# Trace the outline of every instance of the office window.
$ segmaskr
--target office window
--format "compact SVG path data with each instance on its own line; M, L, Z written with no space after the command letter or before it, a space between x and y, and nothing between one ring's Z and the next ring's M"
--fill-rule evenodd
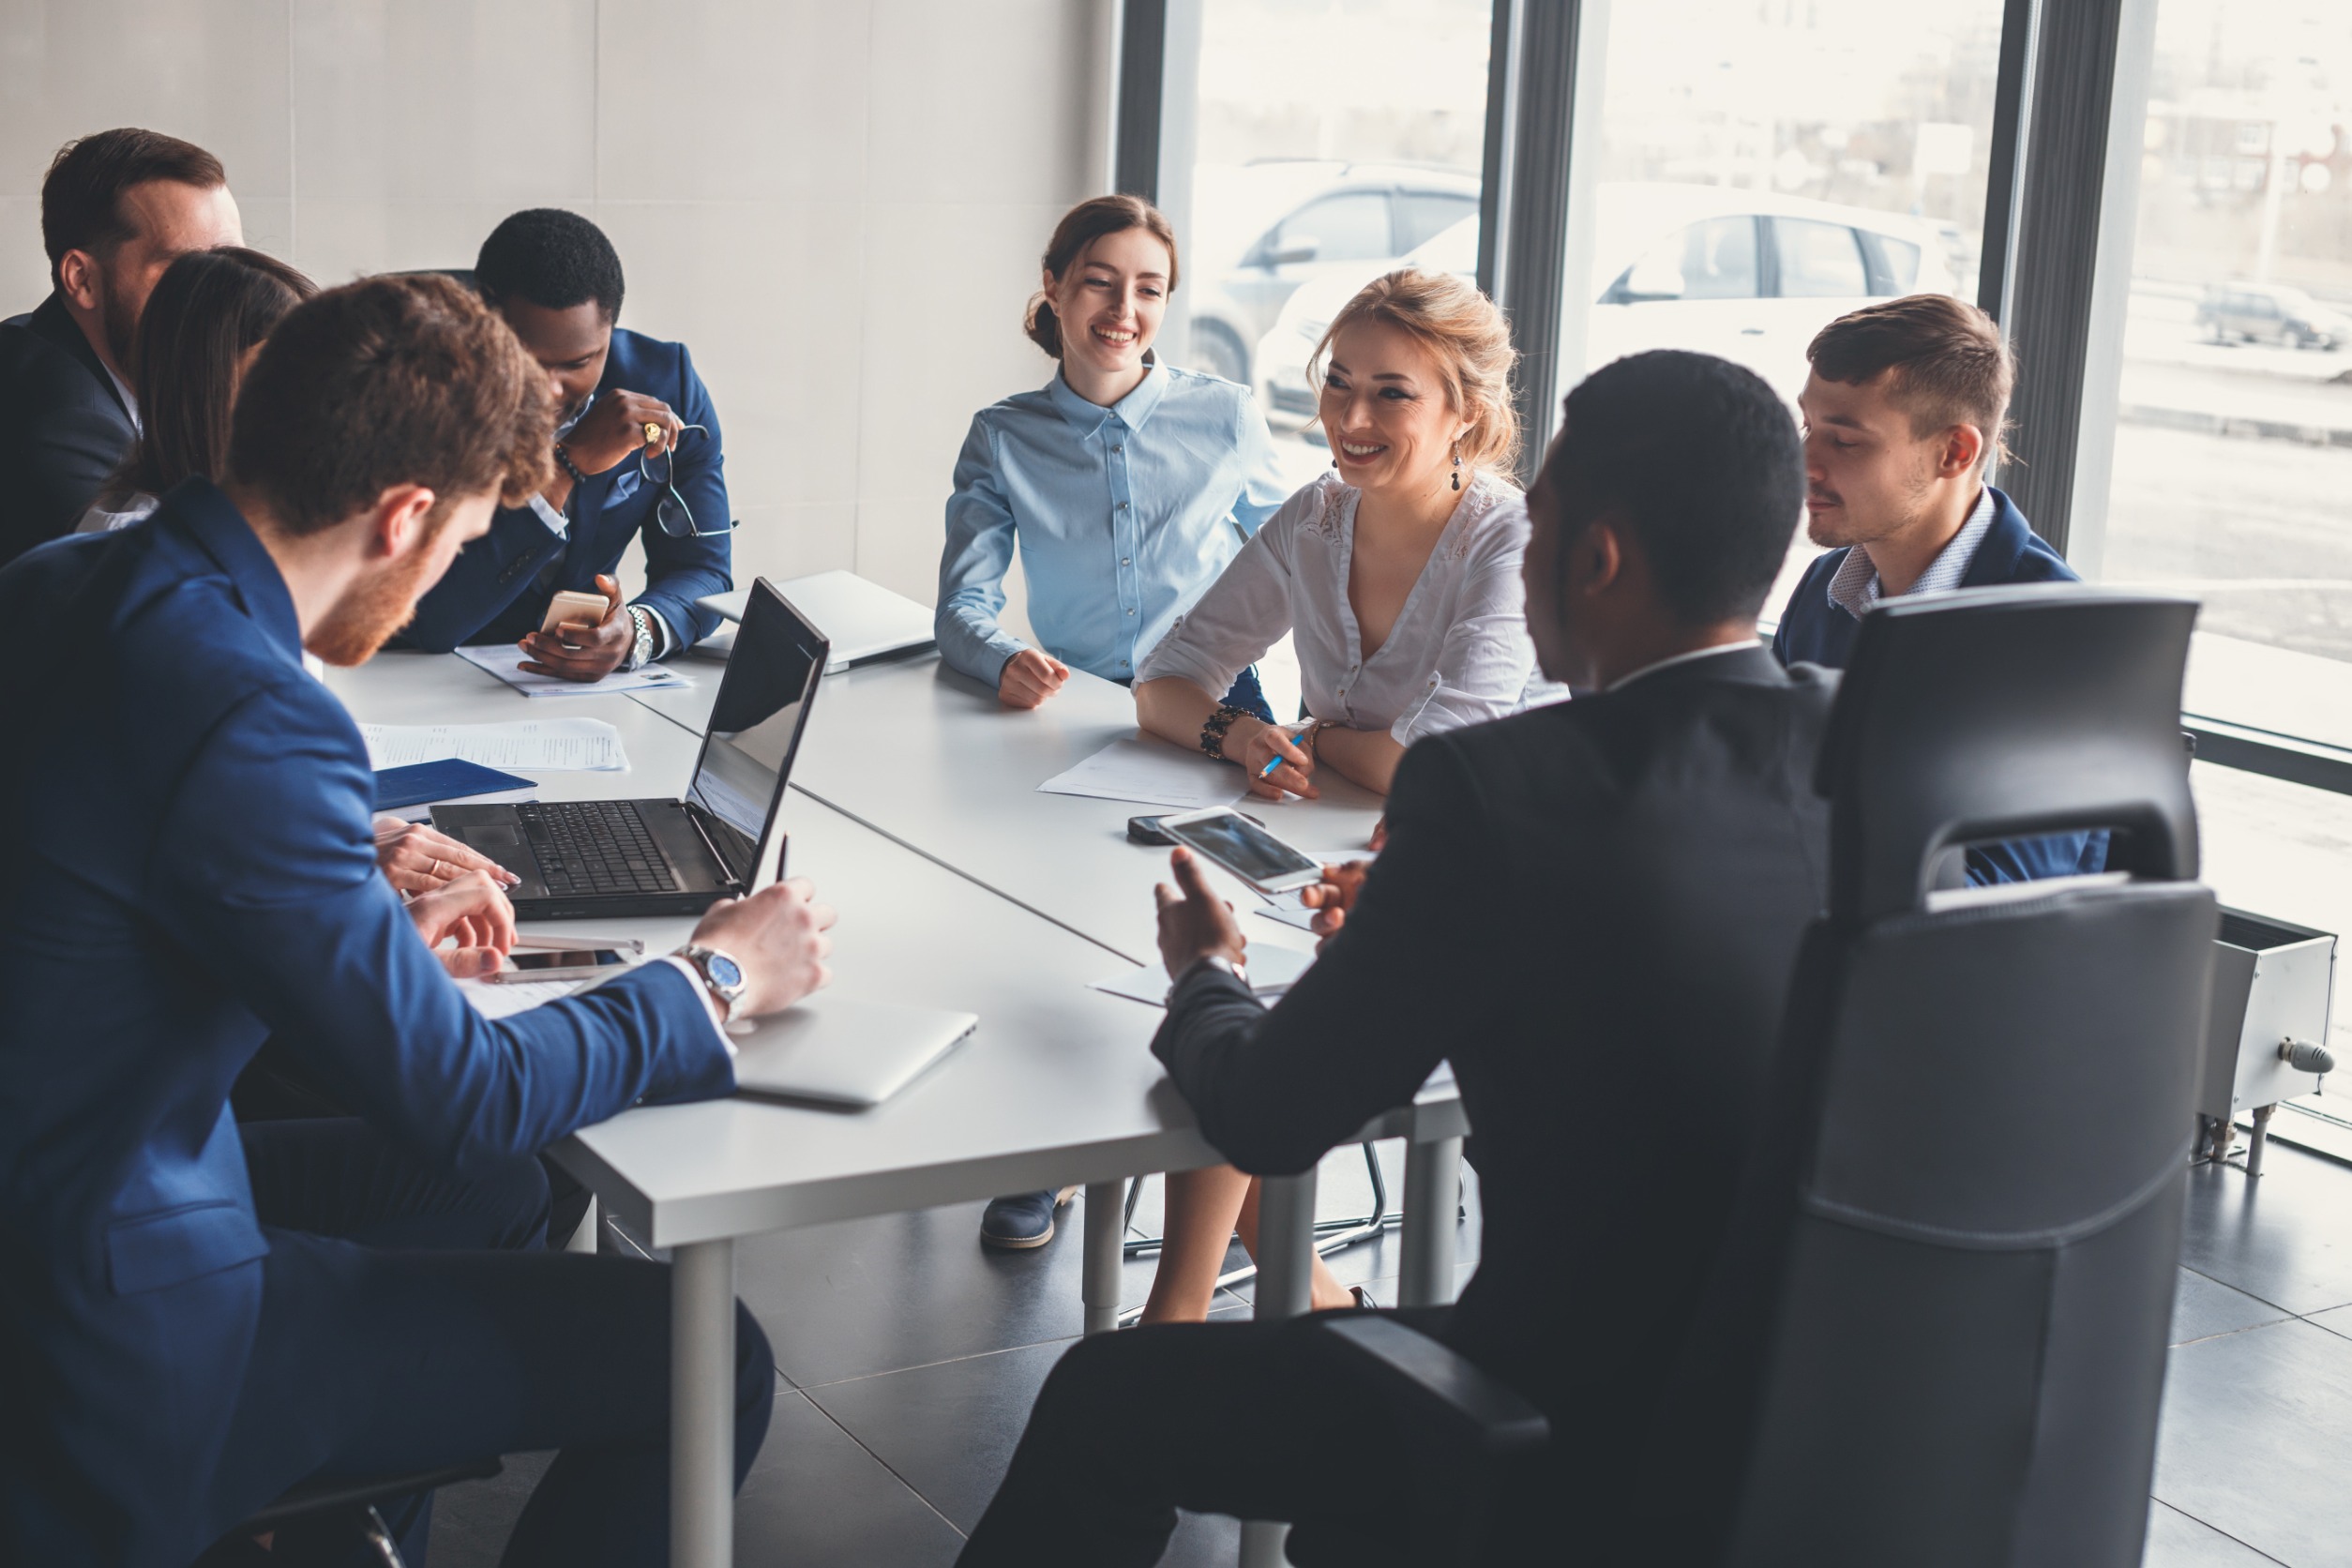
M2203 602L2189 701L2193 712L2352 746L2352 31L2339 0L2165 0L2159 8L2107 516L2102 538L2079 540L2073 553L2104 581L2188 593Z
M1568 280L1564 310L1585 309L1585 360L1564 381L1629 353L1666 346L1717 354L1753 368L1793 403L1805 377L1804 347L1824 324L1874 299L1925 290L1975 297L2001 25L2001 0L1677 0L1677 4L1612 7L1604 70L1592 275ZM1772 610L1815 552L1800 533Z
M1203 0L1186 302L1190 333L1178 359L1254 386L1274 430L1289 483L1304 484L1330 464L1319 434L1303 430L1317 402L1304 376L1306 357L1338 306L1369 279L1408 261L1474 272L1491 15L1489 0Z

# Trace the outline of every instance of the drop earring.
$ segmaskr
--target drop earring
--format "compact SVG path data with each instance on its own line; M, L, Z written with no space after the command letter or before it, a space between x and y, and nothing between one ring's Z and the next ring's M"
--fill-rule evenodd
M1458 448L1458 440L1453 446L1453 471L1451 480L1451 489L1457 492L1461 488L1461 478L1460 474L1461 460Z

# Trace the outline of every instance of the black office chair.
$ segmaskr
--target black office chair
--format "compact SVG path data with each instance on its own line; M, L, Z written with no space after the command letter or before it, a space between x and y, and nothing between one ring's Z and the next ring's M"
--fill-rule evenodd
M2031 588L1890 604L1865 618L1816 774L1832 807L1831 907L1801 952L1767 1120L1743 1185L1742 1210L1650 1438L1646 1512L1664 1532L1659 1562L1933 1568L2133 1568L2142 1553L2217 907L2197 876L2198 839L2177 720L2194 604L2080 589ZM1934 862L1948 847L2098 826L2116 828L2105 877L1943 893L1931 888Z
M1638 1543L1640 1563L1832 1568L2123 1568L2139 1563L2180 1229L2181 1168L2190 1137L2216 904L2203 886L2177 714L2194 604L2040 587L1887 605L1865 620L1816 774L1832 806L1832 906L1805 941L1741 1201L1681 1359L1641 1429L1642 1478L1615 1530L1560 1517L1560 1552L1606 1535ZM1433 1475L1485 1480L1449 1515L1421 1495L1408 1501L1414 1560L1480 1564L1497 1481L1531 1442L1528 1410L1436 1345L1387 1321L1388 1355L1368 1355L1359 1320L1333 1320L1326 1353L1350 1349ZM1937 864L1950 847L2093 826L2115 827L2108 877L2001 889L1937 891Z
M386 1568L403 1568L404 1559L378 1510L380 1504L456 1483L494 1477L503 1471L503 1460L493 1457L477 1462L429 1470L368 1478L317 1481L300 1484L244 1520L224 1538L223 1547L234 1548L261 1535L301 1531L300 1554L310 1557L332 1542L346 1551L357 1546ZM204 1563L232 1560L217 1546Z

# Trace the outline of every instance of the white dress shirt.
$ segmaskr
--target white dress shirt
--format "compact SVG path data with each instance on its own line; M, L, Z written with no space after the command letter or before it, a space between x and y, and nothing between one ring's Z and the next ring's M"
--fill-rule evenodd
M1382 645L1367 659L1348 591L1359 491L1329 473L1298 490L1260 529L1197 603L1139 662L1138 681L1182 676L1212 695L1222 693L1287 630L1292 632L1306 705L1312 716L1357 730L1385 731L1400 744L1514 713L1528 702L1535 654L1525 626L1521 562L1530 531L1524 498L1510 485L1482 473L1463 492Z
M1995 519L1996 509L1993 490L1988 486L1981 488L1979 500L1960 530L1922 574L1907 593L1918 594L1957 590ZM1830 600L1860 621L1886 595L1868 551L1858 546L1849 550L1827 586Z

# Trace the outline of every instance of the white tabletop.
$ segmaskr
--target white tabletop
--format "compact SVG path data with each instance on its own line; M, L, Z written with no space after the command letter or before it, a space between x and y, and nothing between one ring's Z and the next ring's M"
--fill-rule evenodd
M1218 1161L1147 1048L1159 1011L1087 988L1123 966L1103 945L1012 905L973 880L809 798L788 794L783 817L792 874L808 876L840 912L834 961L837 989L978 1013L979 1031L924 1078L880 1108L852 1114L737 1099L636 1109L572 1138L557 1153L652 1244L664 1245ZM624 697L526 699L455 657L394 653L329 679L357 718L384 722L488 722L556 714L604 718L621 730L631 765L628 773L541 773L541 795L553 799L675 796L685 789L699 738ZM900 697L941 686L929 663L831 676L817 712L853 717L865 702L839 699L884 683L860 677L897 675ZM683 940L691 920L640 919L539 927L540 931L637 936L656 951ZM1125 886L1093 897L1139 896L1147 912L1154 856L1118 840L1077 859L1118 866ZM1034 801L1123 824L1128 812L1116 803L1036 795ZM981 723L990 716L970 691L947 691L945 725ZM1028 762L989 770L1026 807L1034 791L1011 789ZM699 664L686 669L706 702L719 669ZM1052 724L993 731L1031 742L1061 731ZM1449 1087L1424 1095L1441 1122L1454 1099ZM972 855L993 851L997 835L961 835ZM906 758L900 776L948 765ZM943 759L957 747L927 744L922 754ZM1385 1131L1403 1131L1410 1116L1386 1118ZM962 808L989 808L989 796L974 795ZM985 728L969 746L990 745Z
M902 843L954 867L1005 897L1139 962L1156 961L1153 883L1168 880L1167 851L1133 844L1124 836L1129 817L1164 813L1166 807L1039 792L1036 787L1118 739L1137 734L1132 694L1115 684L1076 671L1062 691L1034 711L1007 710L988 689L928 657L851 670L824 680L792 773L793 785ZM1243 798L1237 804L1297 847L1317 854L1363 850L1380 813L1380 797L1327 774L1319 800ZM1240 882L1214 871L1211 877L1243 915L1242 927L1250 942L1306 949L1313 940L1302 930L1249 914L1264 901ZM638 700L699 735L716 694L713 690L640 693Z

